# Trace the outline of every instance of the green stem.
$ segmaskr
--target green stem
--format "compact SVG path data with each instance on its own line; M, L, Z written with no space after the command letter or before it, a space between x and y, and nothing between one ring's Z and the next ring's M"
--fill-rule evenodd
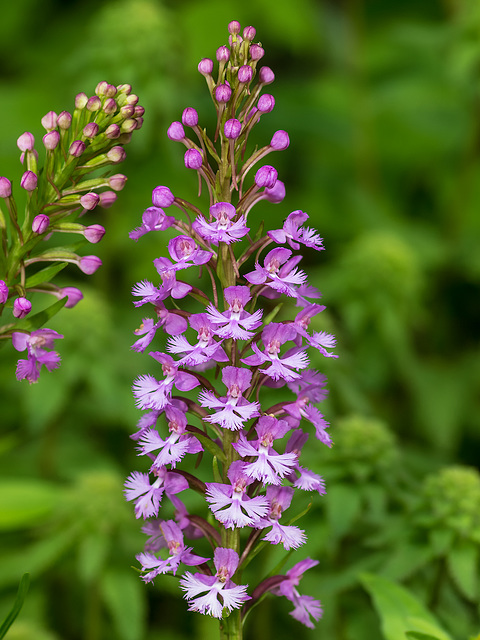
M220 620L220 640L242 640L243 636L242 630L241 613L240 609L236 609L227 617Z

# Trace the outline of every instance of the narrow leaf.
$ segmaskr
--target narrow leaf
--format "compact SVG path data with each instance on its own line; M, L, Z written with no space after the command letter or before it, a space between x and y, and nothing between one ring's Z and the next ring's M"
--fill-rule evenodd
M28 316L18 322L15 326L15 330L21 330L26 332L30 332L38 329L44 325L48 320L61 310L67 302L68 298L64 297L42 311L37 313L32 316Z
M24 603L29 586L30 580L30 575L26 572L21 579L16 598L13 606L9 613L0 627L0 639L4 637L18 615Z
M476 601L478 589L477 590L478 556L478 547L473 541L464 540L456 543L448 553L447 558L447 564L449 573L454 582L464 597L471 601Z
M36 287L38 285L45 282L50 282L54 277L56 275L66 267L68 263L66 262L62 262L60 263L56 263L41 270L26 279L25 286L27 289Z

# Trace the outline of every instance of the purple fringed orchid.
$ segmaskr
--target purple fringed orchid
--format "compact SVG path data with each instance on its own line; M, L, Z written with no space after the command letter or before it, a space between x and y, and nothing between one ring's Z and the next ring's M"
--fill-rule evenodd
M27 359L20 359L17 365L16 374L17 380L25 379L31 383L36 382L39 377L42 364L50 371L58 367L61 359L58 353L54 351L50 351L54 346L54 340L63 338L63 336L55 331L45 328L28 333L16 332L12 333L12 341L14 348L18 351L23 351L27 348Z
M190 107L168 129L168 138L186 145L185 167L198 172L200 188L206 184L209 206L191 204L161 185L153 190L151 204L131 238L168 226L179 234L168 241L168 256L152 260L161 282L141 281L133 286L134 306L153 305L157 319L145 318L132 348L142 353L154 341L162 346L149 354L161 365L163 379L155 371L137 377L132 388L137 406L144 411L132 436L149 473L132 473L126 484L126 499L134 501L136 516L146 518L143 530L147 537L144 551L138 555L144 581L151 582L166 572L180 577L179 584L191 610L220 619L221 640L241 640L244 615L266 591L285 596L296 605L292 615L310 628L322 613L320 602L295 590L304 570L318 564L313 560L297 564L284 575L270 575L248 594L249 561L266 546L277 545L290 552L307 543L306 532L283 517L300 492L326 493L323 477L301 464L302 452L316 443L308 432L313 424L316 439L331 447L327 421L317 406L327 395L325 375L310 368L309 352L334 358L335 337L318 326L309 330L312 320L326 308L310 300L322 296L299 267L302 257L298 248L323 249L322 238L313 228L303 226L309 216L298 209L287 216L282 228L264 234L262 220L255 230L255 204L262 200L281 206L286 191L273 165L256 165L266 154L289 147L289 135L280 129L266 146L257 145L249 158L246 143L261 115L267 116L276 103L272 95L260 93L275 78L268 66L258 69L258 84L253 83L263 48L252 43L256 31L248 26L241 38L239 22L231 22L229 45L218 50L219 72L213 78L213 61L204 58L199 65L216 109L216 128L212 139L199 124L199 113ZM165 216L162 209L176 203L176 216ZM198 564L197 573L185 569ZM272 242L290 245L271 248Z

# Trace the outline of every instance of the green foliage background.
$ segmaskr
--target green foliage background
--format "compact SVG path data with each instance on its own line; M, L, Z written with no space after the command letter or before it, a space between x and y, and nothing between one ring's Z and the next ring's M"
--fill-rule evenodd
M185 199L195 199L197 180L183 168L183 147L167 140L166 129L187 105L198 108L202 124L212 126L213 112L197 63L226 41L226 26L233 18L254 26L267 54L263 62L275 71L275 108L256 129L257 144L266 144L276 129L288 130L292 146L271 158L288 190L282 205L259 204L257 212L268 228L277 228L290 210L303 209L324 238L327 251L306 253L303 265L328 306L320 325L338 335L340 360L314 362L329 378L330 395L324 406L336 447L330 451L310 450L308 464L326 477L328 492L302 521L310 540L294 557L316 556L322 563L301 584L301 591L322 599L326 614L315 631L306 630L288 617L288 603L270 598L250 616L246 638L380 639L380 627L357 575L366 570L403 582L417 594L457 639L480 631L478 602L479 488L480 413L479 409L480 243L480 4L471 0L254 0L116 0L104 1L18 0L3 7L0 25L0 89L4 116L0 120L0 172L18 185L21 171L15 139L26 129L42 139L40 119L48 110L71 110L76 92L92 94L97 82L131 83L146 111L144 125L127 148L127 160L120 170L130 177L115 206L90 216L108 229L98 252L105 266L89 279L72 269L63 282L82 287L86 297L76 309L62 311L51 326L64 334L61 368L31 387L14 379L16 355L10 347L2 348L0 399L0 620L8 612L22 573L31 572L32 584L24 609L7 637L12 640L182 639L216 636L214 621L187 613L173 579L145 587L131 566L144 540L132 509L122 501L122 481L138 464L129 435L139 418L130 393L131 380L149 369L149 358L129 351L142 314L132 308L130 290L137 280L153 277L152 259L165 254L165 240L148 236L133 244L127 232L137 225L154 187L163 183Z

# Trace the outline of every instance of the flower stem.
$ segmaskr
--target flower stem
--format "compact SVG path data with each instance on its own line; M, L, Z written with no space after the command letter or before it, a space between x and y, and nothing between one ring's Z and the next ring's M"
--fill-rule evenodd
M241 615L241 611L238 609L233 611L229 616L220 620L220 640L242 640L243 636L242 629Z

